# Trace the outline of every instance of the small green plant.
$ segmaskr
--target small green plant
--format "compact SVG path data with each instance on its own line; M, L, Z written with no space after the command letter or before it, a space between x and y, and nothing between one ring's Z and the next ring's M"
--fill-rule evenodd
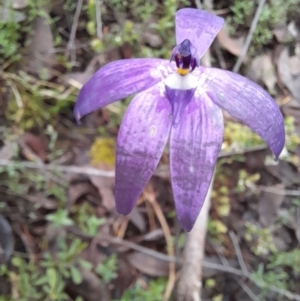
M220 220L217 220L209 219L208 224L208 232L212 237L219 238L220 236L221 235L227 233L228 229L226 225Z
M49 83L45 81L37 79L20 70L19 74L7 73L2 74L4 79L14 87L12 90L13 92L6 111L6 115L7 119L13 121L22 129L30 129L34 127L43 127L45 123L51 124L58 112L62 112L75 98L75 94L65 90L67 89L62 85Z
M299 249L295 249L288 252L284 252L278 253L273 255L270 262L267 267L270 269L272 269L280 267L288 267L292 269L295 275L299 276L300 274L300 251Z
M11 21L6 23L4 22L0 22L0 46L1 44L0 51L0 63L4 63L4 60L9 59L12 61L16 61L20 59L20 55L18 54L18 50L20 46L19 41L19 34L20 27L19 23Z
M217 294L219 295L214 296L212 300L215 301L222 301L223 299L223 295L221 294Z
M289 116L285 118L285 122L286 140L286 148L290 151L294 151L296 147L300 145L300 138L296 131L295 126L295 118L291 116Z
M257 182L260 178L260 174L256 173L254 174L250 174L246 171L244 170L239 170L239 177L238 181L237 186L235 189L235 190L237 193L241 193L246 191L247 187L252 186L253 186L253 183Z
M233 122L229 121L230 122L226 122L224 133L224 141L222 147L223 151L243 151L248 148L251 147L255 146L262 145L263 143L260 137L256 134L252 132L249 128L244 125L237 122Z
M186 234L184 233L180 233L178 237L174 236L172 236L172 244L178 248L183 248L186 240Z
M245 237L246 241L251 242L252 247L251 248L255 255L259 256L260 255L267 255L276 251L276 249L274 245L270 229L266 228L262 228L255 225L249 222L245 223L246 230Z
M140 300L147 301L161 301L162 295L166 285L166 279L162 278L157 278L159 279L153 280L151 281L146 289L145 288L138 284L137 284L132 288L126 291L122 297L120 301L142 301ZM113 300L116 301L118 300Z
M48 214L46 217L47 220L51 222L53 226L70 226L74 224L73 220L68 217L68 213L66 210L60 209L55 212L56 213Z
M214 288L216 284L216 280L213 278L208 278L210 279L206 279L205 283L205 287L210 288Z
M266 2L262 9L260 16L259 21L254 33L249 53L253 55L265 45L269 44L272 40L273 36L273 32L274 26L285 20L284 20L288 15L293 14L298 11L299 14L299 0L271 0L273 1ZM256 8L251 1L243 0L233 0L230 8L232 12L232 16L228 17L226 21L230 32L232 34L237 31L237 28L241 28L241 30L246 30L244 29L249 28L255 14Z
M221 217L225 217L229 215L230 211L230 200L228 195L229 193L227 186L222 186L218 189L213 191L212 196L213 201L213 205L215 209L217 214Z
M17 295L19 300L23 301L32 300L60 301L69 300L68 295L64 292L67 279L71 279L76 285L82 282L82 278L81 273L78 267L87 269L87 268L91 269L92 267L90 263L78 258L78 255L86 248L87 244L81 241L77 238L74 238L69 246L64 239L58 239L59 250L54 258L50 252L46 251L42 259L37 263L32 260L26 260L17 255L13 256L12 261L13 269L8 269L8 265L0 265L0 275L4 276L11 282L13 295L11 296L5 296L5 301L16 300L14 299Z
M96 267L96 272L102 279L105 283L110 283L113 279L117 278L118 274L116 273L117 269L117 256L115 255L111 255L113 256L108 257L100 264Z
M255 283L257 285L262 289L261 294L261 296L265 296L270 290L270 287L275 287L283 290L287 289L287 281L289 277L289 275L281 268L277 268L279 269L269 271L265 271L263 264L259 264L257 271L251 274L251 278Z

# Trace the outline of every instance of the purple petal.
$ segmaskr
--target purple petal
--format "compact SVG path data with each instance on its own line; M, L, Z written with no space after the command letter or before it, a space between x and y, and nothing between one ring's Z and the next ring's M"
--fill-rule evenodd
M283 149L285 142L285 138L284 121L279 108L270 95L261 87L257 84L238 74L223 70L214 68L199 67L201 76L205 78L205 88L209 96L216 104L230 113L234 117L248 126L262 138L269 146L277 159Z
M144 90L154 85L172 73L171 65L168 60L158 59L126 59L112 62L99 69L82 88L79 94L77 102L73 113L78 121L85 115L116 101L129 96L133 94Z
M128 214L132 209L134 205L154 171L159 161L169 136L172 121L171 116L171 106L164 94L165 90L162 82L153 87L136 95L128 107L123 119L118 136L116 160L116 171L115 194L117 211L122 214Z
M195 92L196 88L185 90L177 89L173 89L167 86L165 86L166 90L166 95L172 107L172 112L173 126L175 126L176 127L179 123L186 107L191 100Z
M173 192L178 218L183 228L187 231L191 230L201 209L207 193L214 170L214 167L222 144L224 124L222 110L211 101L207 95L201 95L197 89L196 95L187 106L181 122L176 128L172 127L170 143L170 164Z
M200 59L208 49L212 43L218 33L222 27L224 23L223 19L205 11L189 8L185 8L180 10L176 14L176 45L180 44L183 40L188 39L197 49Z

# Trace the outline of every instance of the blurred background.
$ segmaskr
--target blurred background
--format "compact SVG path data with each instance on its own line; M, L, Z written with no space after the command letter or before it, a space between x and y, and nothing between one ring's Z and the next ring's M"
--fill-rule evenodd
M116 214L113 193L114 184L115 142L122 117L131 98L125 99L86 116L80 126L75 123L73 108L80 88L98 68L113 60L140 57L157 57L169 59L171 50L175 45L174 17L177 10L184 7L203 7L224 18L226 22L210 49L210 64L215 67L232 70L240 56L243 62L238 72L261 85L274 97L284 116L286 129L286 149L278 163L274 162L270 150L257 135L224 112L226 125L223 143L214 181L207 230L202 278L202 300L222 301L275 300L300 300L300 100L300 0L267 0L264 4L246 56L241 57L243 46L258 7L258 2L246 0L195 1L183 0L77 0L1 0L0 5L0 301L22 300L129 301L161 301L170 279L170 262L176 263L176 279L183 264L182 256L186 235L177 224L170 182L167 147L154 175L129 217ZM170 300L178 300L172 286L174 293Z

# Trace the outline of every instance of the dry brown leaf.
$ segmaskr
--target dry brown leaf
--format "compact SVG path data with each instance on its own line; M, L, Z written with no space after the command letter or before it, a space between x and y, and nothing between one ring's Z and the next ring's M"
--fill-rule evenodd
M157 24L159 20L156 17L152 16L142 24L140 23L134 24L133 29L136 33L137 35L142 37L142 44L146 43L155 48L161 46L163 41L159 34L158 30L151 26L153 24Z
M90 183L86 182L82 183L80 183L70 184L68 188L68 201L67 206L69 210L70 210L73 205L74 205L79 198L91 191L92 186Z
M70 293L71 295L78 296L76 295L82 296L84 300L89 301L111 301L110 294L108 290L109 289L105 285L94 272L78 267L79 270L83 280L80 284L75 284L70 280L67 285L67 289Z
M144 217L136 207L134 207L131 212L128 216L129 220L136 226L139 231L143 233L146 229L146 224L145 219Z
M144 253L137 252L133 252L133 253L128 254L126 258L131 265L141 272L150 276L167 276L169 273L169 263L167 262Z
M143 238L144 241L154 241L160 239L164 236L163 230L160 228L159 228L145 234Z
M273 29L273 33L275 37L279 43L285 43L291 40L292 36L288 28L285 24L281 24Z
M283 237L277 236L273 236L272 239L273 242L275 247L278 252L282 252L287 251L287 250L289 247L287 243Z
M98 244L98 240L99 239L96 238L92 239L88 247L84 249L80 255L80 258L85 260L89 262L95 267L97 267L99 263L100 265L105 257L105 256L102 251L101 253L99 250Z
M290 64L291 58L289 55L289 51L287 47L285 47L281 52L279 56L277 64L278 72L279 76L281 80L297 100L299 103L300 101L300 73L296 74L293 74L290 67L291 63Z
M280 180L280 182L284 184L286 187L291 186L295 184L298 185L300 182L300 176L296 168L293 166L288 162L283 160L279 160L278 165L266 165L266 169L275 177Z
M53 198L47 197L42 193L37 193L34 195L28 195L27 194L26 199L30 201L42 208L48 209L49 210L53 210L57 208L57 201Z
M226 30L227 29L222 28L219 32L217 36L217 38L221 46L231 53L236 56L240 56L244 44L245 38L246 37L242 37L238 39L231 38ZM245 57L244 60L245 64L248 60L248 57Z
M88 65L84 72L74 72L67 74L63 76L64 81L66 81L70 84L78 88L79 89L89 80L94 73L96 68L95 67L95 66L99 59L99 56L95 56Z
M272 92L274 89L277 82L277 78L275 72L274 66L272 60L272 54L269 52L267 52L263 54L259 56L258 56L252 60L250 65L248 68L247 72L247 76L251 79L256 82L260 80L264 82L270 92Z
M93 70L90 72L75 72L68 74L64 76L64 80L79 89L88 81L93 74L94 73Z
M118 258L118 269L117 271L118 277L112 281L113 286L114 285L113 300L121 300L121 298L123 294L133 283L136 277L135 277L133 269L129 266L129 264L125 259L120 256Z
M50 25L46 19L41 17L36 17L33 23L33 32L27 41L28 45L26 51L27 54L26 59L24 62L24 67L27 72L35 73L42 75L44 79L48 79L52 77L48 70L56 64L56 60L54 50L54 41Z
M19 142L24 143L29 149L33 151L35 155L39 157L42 161L45 161L47 158L47 152L43 142L41 138L29 132L25 132L19 139ZM23 149L22 151L25 157L30 160L35 160L31 157L30 153Z
M274 223L277 216L277 213L280 208L282 204L284 199L284 195L283 194L279 194L263 191L259 197L258 208L259 219L262 225L266 227L270 226ZM285 188L283 184L279 184L269 187L276 190L283 191Z
M98 176L89 176L90 179L93 184L98 190L98 191L102 198L102 203L105 208L110 212L111 211L115 208L115 201L113 191L114 182L114 178L110 178Z

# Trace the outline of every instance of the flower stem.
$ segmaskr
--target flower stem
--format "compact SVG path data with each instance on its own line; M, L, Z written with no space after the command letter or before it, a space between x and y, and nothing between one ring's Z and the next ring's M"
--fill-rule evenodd
M177 293L177 301L201 301L202 275L202 267L204 258L205 248L205 243L207 228L207 224L211 202L211 194L214 178L213 177L206 197L203 206L194 226L192 230L188 233L187 233L185 245L183 263L180 278L178 282Z

